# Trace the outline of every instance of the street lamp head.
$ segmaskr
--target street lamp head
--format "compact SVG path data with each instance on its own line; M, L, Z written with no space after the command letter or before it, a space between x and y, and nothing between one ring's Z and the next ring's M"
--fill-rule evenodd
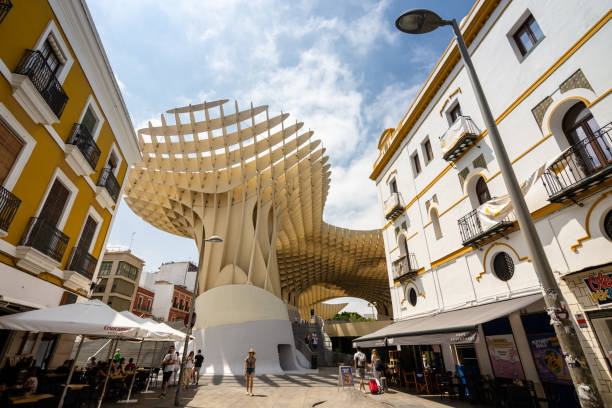
M441 26L450 24L432 11L424 9L413 9L415 10L410 10L404 13L399 17L397 19L395 23L396 27L401 31L410 34L421 34L430 32Z
M223 242L223 239L221 237L214 235L204 240L207 242L215 243L219 243Z

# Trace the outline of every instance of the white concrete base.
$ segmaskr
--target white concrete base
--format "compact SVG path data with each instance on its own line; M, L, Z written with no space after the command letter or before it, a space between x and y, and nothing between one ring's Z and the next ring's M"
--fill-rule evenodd
M305 369L298 363L291 324L288 318L286 305L272 293L251 285L224 285L210 290L200 295L196 300L195 350L202 349L205 358L202 371L203 374L231 374L244 375L244 361L250 348L256 350L256 374L285 374L291 372L312 372Z

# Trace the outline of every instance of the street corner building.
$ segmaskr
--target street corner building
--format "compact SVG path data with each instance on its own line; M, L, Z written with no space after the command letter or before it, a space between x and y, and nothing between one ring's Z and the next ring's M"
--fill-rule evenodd
M330 225L321 220L330 182L330 165L319 140L313 139L313 131L301 131L303 123L286 121L289 115L285 113L271 117L267 106L250 106L240 111L237 103L220 100L173 109L160 117L161 125L137 130L143 161L136 164L127 181L126 201L134 212L159 229L195 240L201 256L195 312L197 316L194 329L197 343L206 352L205 369L207 373L242 373L245 354L251 347L257 351L257 373L280 373L309 367L298 354L290 321L302 314L303 319L323 301L340 296L352 296L375 302L381 315L390 315L391 303L381 230L356 231ZM214 235L222 237L223 243L206 243L206 239Z
M119 196L131 164L141 160L136 138L129 116L100 40L84 2L51 0L32 2L1 1L0 8L0 277L0 315L82 301L88 297L114 217ZM38 367L54 367L62 363L71 352L74 336L2 331L0 335L0 357L11 355L34 355Z
M486 375L501 383L519 380L532 384L539 397L573 406L578 403L572 382L542 298L540 284L520 232L480 110L454 39L445 51L396 128L383 130L378 144L379 154L370 177L377 184L383 233L395 323L354 341L365 347L397 347L406 372L458 370L462 376ZM605 51L612 40L612 11L609 3L569 1L550 3L535 1L479 0L460 24L461 29L528 207L568 308L568 313L584 349L588 365L607 405L612 405L612 94L611 55Z

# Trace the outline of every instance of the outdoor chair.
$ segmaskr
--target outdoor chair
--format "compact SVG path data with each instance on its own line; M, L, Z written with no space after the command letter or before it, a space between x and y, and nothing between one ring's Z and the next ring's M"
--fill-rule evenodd
M416 386L416 382L414 374L414 372L409 372L406 371L402 372L403 377L405 386L407 391L414 388L415 392L417 388Z
M425 392L428 394L432 393L431 392L431 385L429 380L429 376L427 376L424 372L420 371L415 371L414 374L416 388L416 392L418 393Z

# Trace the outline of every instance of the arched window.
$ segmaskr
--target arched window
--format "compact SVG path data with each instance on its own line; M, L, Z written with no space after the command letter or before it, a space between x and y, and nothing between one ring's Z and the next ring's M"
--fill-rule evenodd
M476 194L479 204L481 205L490 200L491 198L487 185L483 177L480 177L476 185Z
M605 140L600 137L596 137L596 133L599 128L590 111L583 102L578 102L569 109L565 115L562 122L562 129L570 145L575 147L574 151L580 161L582 166L587 172L596 170L612 160L612 156L610 152L610 148Z
M438 213L436 208L431 208L430 212L430 216L434 233L436 239L440 239L442 236L441 226L440 225Z

